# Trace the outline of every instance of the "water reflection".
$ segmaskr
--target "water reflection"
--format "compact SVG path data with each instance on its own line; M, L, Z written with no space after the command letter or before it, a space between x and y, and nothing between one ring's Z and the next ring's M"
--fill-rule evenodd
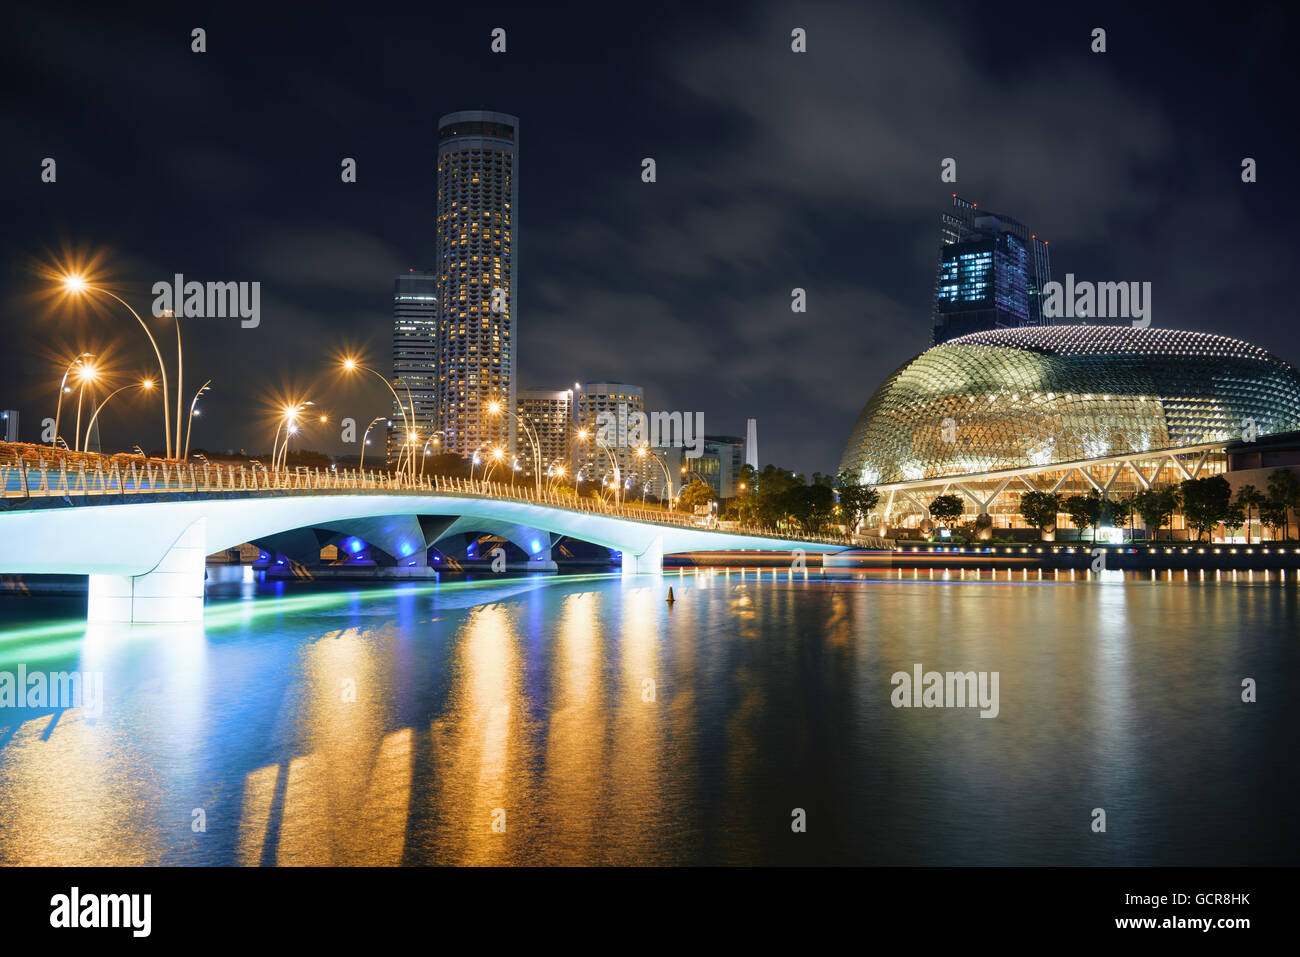
M1283 863L1292 858L1300 827L1288 806L1297 781L1295 709L1283 694L1244 707L1238 693L1243 674L1282 688L1297 677L1297 580L1279 575L1039 578L1038 574L777 572L730 569L624 581L616 576L523 579L363 590L283 591L211 606L206 626L91 627L75 621L76 602L0 601L0 667L103 672L105 709L0 708L0 861L9 864L137 864L344 865L548 863ZM994 721L965 710L894 709L889 676L920 663L925 669L1000 672L1002 709ZM1092 807L1108 807L1111 839L1097 840L1086 825ZM807 814L807 833L791 831L794 808Z

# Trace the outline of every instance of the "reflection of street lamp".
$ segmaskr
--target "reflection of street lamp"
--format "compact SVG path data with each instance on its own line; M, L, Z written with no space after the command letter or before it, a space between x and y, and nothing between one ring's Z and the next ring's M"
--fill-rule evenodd
M125 300L108 290L93 286L85 278L78 274L68 274L63 277L64 289L71 294L78 295L90 292L99 292L112 298L125 307L137 320L146 333L153 347L159 366L161 382L162 382L166 457L171 459L173 450L170 417L167 374L159 347L148 326L135 310ZM178 346L178 357L180 348L179 325L177 320ZM179 409L177 427L179 431Z

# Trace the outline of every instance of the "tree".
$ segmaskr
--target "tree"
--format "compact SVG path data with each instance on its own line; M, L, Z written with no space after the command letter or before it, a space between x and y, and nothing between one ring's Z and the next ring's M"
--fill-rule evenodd
M806 532L813 533L821 531L831 518L835 502L833 489L828 485L817 482L807 485L796 485L787 490L784 496L786 514L797 522Z
M1121 527L1129 524L1129 537L1132 538L1132 519L1136 505L1136 495L1122 495L1108 501L1110 521L1115 525Z
M939 495L929 504L929 513L940 525L946 528L963 514L965 506L960 496L951 494Z
M753 489L753 502L752 506L753 520L758 524L768 526L777 526L787 521L790 516L786 494L790 489L803 484L791 471L769 464L761 472L754 476L752 485L745 483Z
M1265 504L1266 498L1262 492L1252 484L1246 484L1239 489L1237 495L1237 502L1245 509L1246 519L1246 543L1252 542L1250 524L1252 511L1259 508Z
M1020 514L1030 526L1038 530L1041 538L1047 528L1054 527L1061 508L1060 497L1054 493L1038 491L1028 491L1021 496L1019 507Z
M1231 501L1231 486L1221 474L1209 477L1189 479L1182 482L1180 488L1184 516L1188 525L1196 530L1198 543L1203 532L1207 537L1212 529L1224 519Z
M1160 528L1170 519L1179 506L1178 486L1168 485L1158 488L1154 487L1146 489L1137 496L1137 510L1151 536L1152 541L1157 540Z
M1229 534L1229 538L1234 538L1236 530L1241 528L1245 523L1245 510L1239 501L1230 505L1227 509L1222 521L1222 523Z
M1287 519L1287 513L1285 507L1272 498L1267 498L1259 510L1261 523L1271 529L1271 537L1275 542L1277 539L1277 530Z
M1095 489L1084 495L1072 495L1064 500L1064 509L1069 515L1076 528L1080 531L1080 539L1083 532L1090 528L1093 530L1093 541L1095 545L1096 530L1106 513L1106 502Z
M858 529L879 502L879 492L870 486L859 484L849 470L843 470L837 476L836 485L840 506L845 517L845 522L851 532Z
M696 507L706 505L713 500L714 495L711 487L701 480L697 478L681 492L680 503L685 507L692 510Z
M1280 509L1281 513L1284 539L1289 538L1289 509L1300 509L1300 482L1293 473L1286 469L1279 468L1270 474L1268 481L1268 495L1270 502Z

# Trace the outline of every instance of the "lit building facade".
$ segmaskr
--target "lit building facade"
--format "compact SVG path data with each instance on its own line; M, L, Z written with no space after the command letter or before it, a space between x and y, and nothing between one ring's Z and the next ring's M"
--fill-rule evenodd
M575 428L587 435L586 441L574 441L572 448L574 470L587 482L610 481L616 463L621 481L639 483L657 467L645 457L637 456L635 447L629 436L629 417L633 412L645 413L644 391L640 386L613 382L585 383L573 393ZM601 421L611 422L605 452L597 445Z
M571 466L572 456L571 438L573 429L573 390L519 390L517 394L517 413L528 425L536 442L543 476L557 466L562 466L566 473ZM534 472L533 448L528 437L519 436L519 462L525 474L530 475Z
M439 120L437 227L438 322L438 405L446 450L468 457L483 448L500 447L513 454L517 449L514 416L489 412L490 403L499 402L506 409L516 409L516 318L518 174L519 120L512 115L486 111L471 111L448 114Z
M931 343L936 344L967 334L994 329L1042 325L1043 287L1052 279L1048 243L1030 232L1023 224L1007 216L979 210L977 205L953 194L953 209L941 215L941 244L936 282Z
M928 503L939 494L959 494L967 504L968 519L987 513L1000 525L1022 526L1018 513L1020 494L1031 489L1068 495L1096 491L1108 497L1230 470L1232 450L1242 442L1300 430L1300 373L1286 362L1251 344L1230 337L1167 329L1073 325L998 330L965 336L927 350L891 375L869 400L850 437L839 467L882 492L875 522L905 526L926 519Z
M392 375L397 382L395 388L413 421L418 443L423 447L438 428L437 403L437 276L432 269L420 273L410 272L395 277L393 300ZM394 427L387 429L387 454L390 467L395 467L402 446L411 444L402 427L404 416L394 399L390 417Z
M678 491L698 478L711 487L716 498L729 499L739 494L740 473L746 462L747 441L744 436L704 436L700 457L687 458L682 447L670 447L660 450L674 478L674 491ZM662 475L656 483L654 475L649 475L652 490L662 483Z

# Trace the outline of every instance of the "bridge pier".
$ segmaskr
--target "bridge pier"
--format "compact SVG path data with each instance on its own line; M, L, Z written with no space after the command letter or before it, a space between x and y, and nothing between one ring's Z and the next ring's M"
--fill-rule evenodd
M187 528L152 570L140 576L90 574L87 616L89 622L150 622L154 623L200 621L203 617L206 545L206 519L199 519Z
M641 554L637 555L626 549L622 553L622 572L624 576L636 574L661 574L663 567L663 542L661 537L656 537L649 546Z

